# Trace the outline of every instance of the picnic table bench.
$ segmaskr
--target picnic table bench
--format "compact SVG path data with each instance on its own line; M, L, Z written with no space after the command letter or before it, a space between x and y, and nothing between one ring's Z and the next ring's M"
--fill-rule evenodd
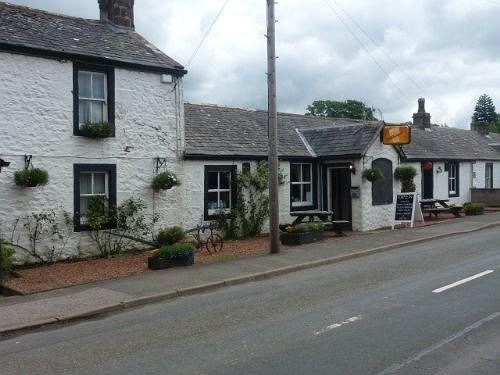
M325 229L333 231L339 236L343 236L345 235L343 231L345 227L351 223L346 220L333 220L333 211L309 210L307 211L295 211L290 213L291 216L296 218L291 225L296 225L302 223L306 218L308 222L313 222L317 217L321 222L325 223Z
M460 213L463 209L463 206L448 205L449 199L422 199L420 202L422 213L428 213L430 218L433 214L436 219L439 213L450 213L457 217L461 217Z

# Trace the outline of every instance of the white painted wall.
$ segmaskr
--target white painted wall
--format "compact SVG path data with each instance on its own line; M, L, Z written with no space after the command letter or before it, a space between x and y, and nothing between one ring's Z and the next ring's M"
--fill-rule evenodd
M361 167L357 174L361 181L361 199L357 205L353 200L353 230L366 231L392 226L394 217L395 202L387 205L378 205L374 206L372 203L372 183L361 178L362 171L372 167L372 161L379 158L385 158L392 161L393 168L393 172L399 164L399 156L395 149L391 146L384 145L376 139L367 151L365 156L360 162ZM395 180L392 173L393 183L393 196L402 190L399 181Z
M182 99L182 81L177 86L177 92L173 89L173 85L161 83L161 74L115 69L116 123L116 137L103 140L93 140L73 135L73 63L0 52L0 102L2 106L0 114L1 143L0 158L11 162L11 166L0 173L0 219L2 223L2 231L6 231L17 217L51 209L73 213L73 165L77 163L117 164L117 201L120 202L130 197L139 197L146 203L148 216L152 216L153 210L161 215L159 225L176 224L183 213L182 187L155 195L149 185L154 173L155 158L159 156L168 159L168 168L182 177L184 173L179 158L183 142L183 130L178 124L183 124ZM46 186L26 189L17 187L14 182L14 172L24 168L24 154L33 155L33 166L46 169L49 173L49 182ZM86 233L72 233L66 248L64 256L75 256L79 250L85 252L93 250ZM131 152L125 152L126 145L132 147Z

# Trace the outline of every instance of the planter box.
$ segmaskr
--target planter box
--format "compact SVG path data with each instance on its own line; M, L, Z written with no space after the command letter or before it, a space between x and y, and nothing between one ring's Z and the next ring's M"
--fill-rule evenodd
M282 233L280 237L281 242L283 245L294 246L310 243L316 242L322 240L324 237L324 231L317 231L319 232L299 233Z
M183 258L175 259L163 259L155 257L148 257L148 268L153 270L157 270L175 267L184 266L190 266L194 264L194 254L191 254L191 256Z

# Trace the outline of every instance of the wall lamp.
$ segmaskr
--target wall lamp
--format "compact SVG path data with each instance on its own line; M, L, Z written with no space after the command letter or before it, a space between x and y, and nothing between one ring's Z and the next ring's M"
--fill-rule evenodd
M0 159L0 171L1 173L1 169L9 166L10 164L10 162L5 161L2 159Z
M356 169L354 165L355 164L350 163L352 164L349 164L349 170L350 170L352 174L356 174Z

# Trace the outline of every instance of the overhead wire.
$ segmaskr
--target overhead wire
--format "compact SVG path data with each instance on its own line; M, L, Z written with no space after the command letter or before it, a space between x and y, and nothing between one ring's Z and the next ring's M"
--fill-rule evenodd
M363 42L349 26L344 20L334 7L327 0L323 0L327 6L334 14L344 26L348 31L351 35L357 41L378 67L385 75L392 84L400 93L404 97L408 100L410 100L406 93L401 88L392 78L386 70L378 61L375 57Z
M403 73L407 78L425 97L429 97L431 101L433 101L438 105L437 109L447 117L451 118L448 112L442 109L443 107L439 101L431 98L423 87L387 52L387 50L377 43L375 39L356 21L344 7L335 0L331 0L349 19L365 36L375 47L379 49L394 66L403 72Z

